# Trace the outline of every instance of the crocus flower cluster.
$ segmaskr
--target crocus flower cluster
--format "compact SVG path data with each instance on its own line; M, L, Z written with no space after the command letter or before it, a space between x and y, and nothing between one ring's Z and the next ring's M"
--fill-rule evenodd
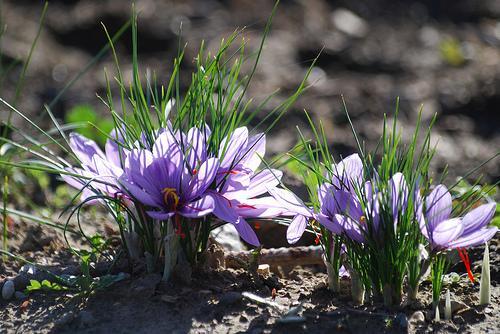
M389 181L386 194L374 187L375 181L363 181L363 164L358 154L353 154L332 167L333 175L330 181L318 186L319 210L316 212L290 191L277 188L268 190L281 205L296 214L287 231L287 238L290 243L294 243L298 241L306 229L308 219L316 221L335 234L344 234L349 238L358 242L363 242L364 236L369 232L367 223L371 221L371 229L375 234L379 230L381 218L380 213L381 202L384 197L388 196L391 207L393 223L395 229L400 216L404 215L407 207L409 188L402 173L395 173ZM417 188L414 193L416 201L415 216L420 224L421 231L428 241L432 250L463 248L477 246L491 239L497 231L497 227L488 227L496 209L496 203L483 204L469 212L462 218L451 218L452 208L452 199L450 193L444 185L438 185L425 199L425 213L422 199Z
M380 215L379 217L380 200L384 195L373 186L374 182L370 181L363 181L363 164L358 154L354 154L332 166L332 176L330 180L320 185L317 191L319 203L319 210L315 212L290 191L276 188L268 191L286 208L296 214L287 231L287 238L290 243L294 243L298 241L307 227L307 220L314 220L318 222L334 234L343 234L352 240L362 243L368 231L368 220L371 224L372 229L375 233L379 230ZM398 213L405 212L408 193L408 187L402 174L397 172L391 179L389 183L389 194L394 215L394 225L396 225Z
M280 171L272 169L258 170L265 152L265 134L250 136L247 127L240 127L221 141L219 149L215 153L208 150L208 142L211 135L209 127L205 125L201 128L193 127L186 133L168 128L158 131L158 135L151 147L142 143L133 143L132 149L127 149L115 131L106 144L106 154L101 150L95 142L77 134L71 134L70 146L81 163L81 168L71 168L66 171L76 174L76 176L61 175L69 184L82 190L82 200L100 193L114 197L118 194L124 194L136 204L146 208L145 212L151 219L165 221L175 216L194 219L212 214L220 220L232 224L246 242L256 246L261 243L245 218L266 218L278 216L285 212L271 196L263 196L266 192L279 184L282 175Z
M358 254L362 257L370 256L383 258L384 245L391 241L395 246L404 242L402 238L414 238L414 246L417 252L429 254L430 258L449 250L457 249L467 266L467 255L463 249L483 244L492 238L499 229L487 226L494 215L496 203L489 203L481 205L461 217L452 217L452 197L445 186L439 185L423 198L417 182L411 186L400 172L394 173L386 182L382 181L377 171L372 169L371 177L367 178L363 162L358 154L354 154L331 166L325 181L317 187L317 205L309 206L289 190L278 188L269 189L269 193L285 208L294 215L287 231L287 238L290 244L299 240L309 224L315 233L320 233L316 227L318 222L332 235L342 236L346 243L343 247L356 243L362 246L355 249L359 252L371 252L371 254ZM406 265L392 275L402 277L390 283L401 287ZM377 262L371 274L377 274L381 264L390 261L390 256ZM426 252L419 243L422 235L429 244ZM382 282L378 286L384 289L386 283ZM421 262L423 257L419 256L415 260ZM392 293L400 294L397 287Z

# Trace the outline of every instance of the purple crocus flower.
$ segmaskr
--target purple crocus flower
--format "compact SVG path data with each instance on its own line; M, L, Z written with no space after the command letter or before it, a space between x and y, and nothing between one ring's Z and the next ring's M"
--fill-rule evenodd
M127 153L125 161L125 172L119 181L131 196L150 208L146 213L154 219L165 220L177 214L186 217L194 218L201 217L210 213L214 210L214 200L205 192L214 180L219 166L218 158L207 158L203 161L199 160L192 165L186 164L186 158L175 137L168 131L163 131L155 141L151 151L144 149L135 149ZM192 143L203 147L204 142L199 138L200 142Z
M223 221L233 224L243 239L254 246L260 244L255 233L245 219L247 217L259 217L264 218L273 217L283 214L285 210L279 207L273 197L263 196L267 191L267 187L277 185L282 175L281 171L271 170L256 171L265 152L265 136L261 134L249 137L248 130L244 127L237 129L220 144L220 158L211 157L206 145L211 135L210 128L205 124L202 128L195 127L184 133L170 129L161 132L151 149L136 149L129 152L125 164L125 173L120 182L131 196L148 206L155 209L147 211L151 217L164 220L176 214L188 217L199 217L211 213Z
M446 186L442 185L438 185L425 199L426 208L425 215L425 219L420 222L421 231L425 237L429 240L432 250L452 249L473 247L484 243L492 238L499 229L495 227L487 227L494 214L496 207L496 203L489 203L481 205L467 213L464 217L457 217L451 218L452 208L452 198Z
M351 215L358 218L361 217L359 203L355 197L355 189L362 183L363 171L362 161L357 154L353 154L340 161L338 164L332 165L332 176L331 183L325 183L318 187L319 212L314 212L314 210L306 205L295 195L291 192L287 190L277 188L269 189L269 193L278 201L279 205L287 209L290 213L295 214L287 230L287 239L290 244L296 243L301 237L307 227L307 221L311 219L317 220L321 224L333 233L338 234L345 232L355 231L356 227L350 224L351 220L345 221L343 216L339 216L340 220L336 219L336 215L341 213L345 214L352 209ZM353 233L353 237L357 237L358 233ZM342 227L345 222L345 229Z
M289 211L294 217L288 227L287 232L287 241L291 244L296 243L301 237L307 227L307 220L316 219L316 214L313 209L309 207L298 197L291 191L279 188L271 188L267 190L272 195L279 205Z
M265 153L265 134L250 136L246 127L241 127L234 130L232 134L221 142L219 149L220 164L216 179L216 188L209 191L215 203L213 214L222 220L233 224L243 239L253 245L259 245L260 243L254 231L244 218L270 218L284 214L286 210L280 207L275 199L270 196L261 196L267 193L269 188L275 188L279 183L283 173L274 169L267 169L257 172Z
M123 173L118 146L115 141L109 139L107 140L104 153L95 142L77 133L71 133L69 143L72 150L76 157L80 160L81 168L67 168L66 170L71 173L81 175L83 178L64 174L60 175L68 184L82 191L81 201L82 201L101 192L107 195L114 196L121 192L117 180ZM114 130L110 135L111 139L119 135Z
M355 190L359 188L363 183L363 164L361 159L357 153L354 153L343 159L338 163L332 165L332 184L336 189L340 189L348 191L354 194Z

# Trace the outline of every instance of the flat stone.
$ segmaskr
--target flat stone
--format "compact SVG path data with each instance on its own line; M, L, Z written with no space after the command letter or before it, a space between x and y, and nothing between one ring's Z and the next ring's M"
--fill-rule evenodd
M402 328L407 328L408 326L408 320L407 316L403 313L398 313L395 318L395 323Z
M59 317L54 323L56 327L62 327L70 323L74 318L75 317L73 312L68 312Z
M239 235L233 225L229 224L225 224L215 229L211 233L211 237L227 251L241 251L245 250L245 246L240 240Z
M302 316L285 316L287 317L283 317L277 320L279 323L286 324L292 324L301 323L306 321L306 318Z
M10 300L13 296L15 292L15 288L14 283L12 280L6 280L2 288L2 298L5 300Z
M241 301L242 297L242 295L240 292L230 291L222 295L222 296L219 301L219 304L222 305L231 305Z
M452 314L454 314L470 309L470 307L466 304L460 301L451 300L451 308ZM443 300L441 300L439 304L439 309L441 314L444 314L445 306L445 301Z
M30 281L30 279L33 279L33 277L23 272L20 272L16 277L15 276L13 280L16 290L21 291L22 291L29 285Z
M15 299L18 300L25 300L27 297L25 293L24 295L24 293L20 291L16 291L14 295Z

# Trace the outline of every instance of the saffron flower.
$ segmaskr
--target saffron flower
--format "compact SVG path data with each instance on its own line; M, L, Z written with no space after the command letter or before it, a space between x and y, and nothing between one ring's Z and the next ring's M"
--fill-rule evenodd
M484 204L472 210L462 217L457 217L451 218L452 208L452 197L445 185L438 185L427 197L425 201L426 206L425 219L421 221L421 230L423 235L428 239L432 250L439 250L465 248L477 246L483 244L494 236L499 228L487 226L495 213L496 203L490 203Z
M358 154L352 154L338 163L333 165L331 182L324 183L318 187L319 210L316 212L303 203L299 198L289 191L282 189L273 189L269 191L279 202L291 212L296 213L287 231L287 238L290 244L298 241L306 229L308 219L314 219L334 234L344 234L352 240L359 242L364 242L365 234L369 232L367 222L371 223L373 233L378 233L380 222L380 201L385 198L389 199L389 206L392 213L394 229L396 229L398 217L406 212L409 193L408 186L402 173L395 173L388 183L388 195L384 196L380 191L374 188L375 181L363 181L363 164Z
M216 175L219 165L218 158L208 158L189 163L189 157L185 156L175 137L168 131L163 131L155 141L151 151L146 149L134 149L126 154L124 169L124 173L120 178L120 182L126 191L134 198L150 208L147 213L150 217L160 220L166 220L177 214L185 217L194 218L201 217L212 212L214 208L214 203L212 199L206 192ZM200 139L192 145L201 147L205 144Z
M120 187L117 180L123 173L120 156L120 149L114 140L108 139L105 146L105 153L101 150L96 142L82 135L75 133L71 133L69 141L70 147L75 155L80 160L81 168L74 167L66 168L66 171L73 174L81 175L82 177L73 176L66 174L60 174L65 182L82 192L81 199L82 201L101 192L110 196L115 196L121 192ZM115 138L120 139L117 131L113 130L110 134L110 138Z
M256 246L260 244L255 232L244 218L269 218L283 214L286 210L280 207L272 196L263 196L269 187L274 187L278 185L282 175L280 171L272 169L257 171L265 152L265 136L261 134L249 136L247 127L237 128L226 138L221 141L217 158L208 151L208 143L212 134L208 125L199 128L194 126L186 133L168 128L161 131L151 148L134 149L126 153L124 173L120 179L120 184L131 196L148 207L147 214L154 219L165 220L176 214L191 218L198 218L211 213L224 222L231 223L246 242Z
M266 142L264 133L250 136L247 127L240 127L222 141L219 148L219 158L221 162L216 178L216 188L208 191L215 203L213 214L223 221L231 223L235 227L242 238L250 244L258 246L260 243L255 233L248 223L244 218L270 218L285 214L285 211L272 196L262 196L280 183L282 172L275 169L265 169L257 171L264 156Z
M363 172L363 165L361 160L357 154L353 154L340 161L338 164L332 165L332 176L330 182L326 182L319 186L317 192L319 203L319 208L318 212L307 206L303 201L290 191L277 188L269 189L269 192L282 206L295 215L290 224L287 230L287 239L290 244L296 243L301 237L306 229L308 220L316 220L326 228L335 234L340 234L344 232L351 234L354 239L360 239L361 235L359 229L353 223L352 219L347 220L339 214L346 214L359 219L362 215L359 203L355 195L355 191L362 182Z

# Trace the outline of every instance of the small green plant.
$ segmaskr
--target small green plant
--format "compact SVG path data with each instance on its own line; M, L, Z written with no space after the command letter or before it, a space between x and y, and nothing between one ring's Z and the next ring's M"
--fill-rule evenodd
M450 65L455 66L459 66L464 64L465 60L460 43L457 39L453 38L447 38L440 43L439 48L442 57L444 61Z
M49 280L45 280L41 281L35 280L31 279L33 280L30 280L30 284L26 287L25 294L29 294L40 291L48 292L49 291L57 291L68 290L68 288L64 286L57 283L51 282Z
M31 293L39 291L67 291L85 297L98 290L103 290L120 281L127 277L125 273L111 274L107 274L100 276L95 276L92 272L102 256L107 256L106 253L110 252L109 239L105 240L102 236L97 234L87 238L82 231L82 235L88 240L91 247L90 249L77 249L71 248L74 255L79 259L80 267L80 274L75 276L59 275L55 275L51 273L52 280L44 280L40 282L36 280L30 280L30 284L26 287L26 293Z
M98 116L97 112L89 105L77 105L68 112L65 117L65 122L68 124L72 124L78 126L76 131L86 137L104 145L108 137L108 133L114 128L113 120L104 118Z
M493 227L494 226L500 228L500 204L497 204L495 213L495 217L493 219L491 223Z

